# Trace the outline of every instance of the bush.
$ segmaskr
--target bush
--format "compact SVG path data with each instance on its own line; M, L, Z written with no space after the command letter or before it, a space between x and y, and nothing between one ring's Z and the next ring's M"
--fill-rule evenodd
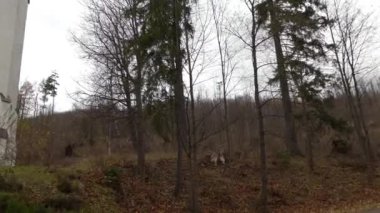
M65 178L61 178L63 179L59 179L58 182L57 188L60 192L68 194L74 192L73 184L72 183L69 179Z
M111 188L117 192L120 193L122 193L121 179L121 173L122 173L121 169L117 168L114 167L109 169L104 172L105 176L104 181L105 185Z
M46 206L60 212L65 211L78 211L82 208L83 204L83 202L79 197L71 195L59 195L52 198L48 199L44 202L45 206Z
M75 193L77 194L81 194L84 190L84 186L80 181L80 177L79 175L72 172L63 171L61 172L60 172L58 176L57 189L61 192L67 194Z
M277 160L278 160L279 164L280 167L286 169L284 168L289 168L291 161L291 156L289 152L278 152L276 156Z
M17 192L22 190L23 189L23 185L22 184L18 182L18 180L15 175L13 171L13 170L9 169L11 170L6 170L6 171L0 174L0 191L7 192Z
M9 213L50 213L54 212L52 210L39 205L35 205L27 204L14 196L10 194L0 194L0 212Z
M336 139L332 141L332 153L343 154L348 154L352 149L352 145L346 140L340 139Z

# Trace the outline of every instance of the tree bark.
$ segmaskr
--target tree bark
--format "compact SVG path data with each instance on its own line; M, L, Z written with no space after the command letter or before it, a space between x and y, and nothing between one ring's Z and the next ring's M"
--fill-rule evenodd
M285 65L285 60L281 44L280 34L280 30L281 26L279 21L278 21L276 12L275 5L272 0L268 0L269 5L270 23L270 27L272 32L272 36L274 41L276 55L277 61L277 70L279 78L281 94L282 96L282 103L284 112L285 128L285 137L287 149L290 154L294 156L297 155L302 155L298 146L296 133L295 129L295 125L291 100L289 92L289 88L287 75Z
M186 53L188 64L189 77L190 89L190 113L191 126L189 123L189 133L190 161L189 160L190 168L190 172L191 192L189 204L189 209L193 212L200 212L199 194L198 187L198 182L199 180L198 175L197 152L196 118L195 113L195 107L194 88L193 69L191 61L191 56L189 44L190 40L188 31L185 31L185 37ZM184 17L185 23L189 22L188 17L184 13Z
M225 139L227 144L228 160L231 160L232 156L232 147L230 137L230 132L229 115L227 95L227 86L228 70L227 65L228 61L227 57L226 52L228 52L227 48L229 47L225 46L224 45L225 50L223 50L223 43L227 41L222 41L222 36L221 23L223 15L217 14L217 7L214 1L215 0L211 0L211 4L213 13L213 17L216 29L216 37L217 41L219 58L220 62L222 78L223 108L224 106L223 113L223 123L225 130ZM226 11L221 10L220 13L224 13Z
M356 76L360 69L355 66L359 66L358 62L362 53L357 53L355 49L352 49L352 42L359 42L357 39L370 32L361 30L368 28L367 18L361 20L360 26L355 26L353 22L347 22L348 20L353 21L357 14L350 14L346 7L342 9L347 9L342 12L344 17L348 18L347 20L339 18L342 16L338 13L342 10L336 2L334 2L335 17L337 26L337 34L336 36L331 25L329 28L332 41L335 47L334 52L336 63L341 79L346 97L346 99L356 135L362 147L367 166L368 183L372 184L374 178L376 166L375 165L375 156L372 150L370 138L362 107L361 92L360 92ZM341 49L339 49L337 43L341 42ZM329 19L329 11L326 9L327 16ZM340 39L338 42L336 38Z
M174 195L177 197L179 196L181 189L183 185L183 170L182 166L184 145L188 143L188 137L187 133L188 129L188 125L186 117L186 110L184 92L183 78L182 74L183 68L182 62L181 39L181 32L180 21L181 17L180 14L183 5L177 3L177 0L172 0L173 4L174 29L173 34L174 32L173 39L174 47L175 55L174 53L175 61L175 81L174 85L175 103L175 109L177 140L178 145L177 162L176 182Z
M137 73L136 78L134 84L135 84L135 88L134 92L136 97L136 114L135 118L136 125L137 159L137 163L140 176L143 177L145 174L145 157L146 149L144 137L144 117L143 112L142 89L142 85L144 85L143 71L144 65L144 53L145 49L144 49L137 43L134 52L136 59L137 66L136 68ZM139 39L140 37L138 18L137 9L138 1L133 1L133 5L132 28L135 40Z
M309 123L313 122L307 117L308 112L307 111L305 100L302 99L302 111L303 117L302 121L303 123L306 136L305 139L305 150L307 161L308 168L310 173L312 173L314 170L313 148L313 142L314 138L312 134L312 124Z
M145 147L144 135L143 114L143 108L141 95L141 86L137 86L136 89L140 94L136 94L136 105L137 109L136 122L136 136L138 148L137 153L137 161L139 173L142 176L146 175L145 174L145 151L146 153Z
M259 81L258 76L257 48L257 37L258 27L256 22L255 9L255 1L249 1L252 20L251 33L251 50L252 64L254 72L255 101L255 105L257 116L258 132L259 138L260 162L261 184L259 202L258 208L259 212L265 213L268 212L268 208L267 204L268 196L267 184L268 180L267 175L266 153L265 134L264 119L262 109L263 106L261 102L260 93Z

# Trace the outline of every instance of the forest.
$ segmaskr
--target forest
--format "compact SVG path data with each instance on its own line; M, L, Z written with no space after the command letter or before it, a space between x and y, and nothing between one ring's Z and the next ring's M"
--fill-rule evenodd
M353 0L84 0L85 13L78 31L73 32L71 39L91 70L83 79L77 79L78 91L69 95L74 104L72 110L57 113L55 98L61 90L59 73L53 72L40 82L22 82L19 92L16 167L0 169L0 212L242 212L380 212L380 174L377 168L380 155L380 78L378 74L378 47L376 17L373 13L364 10Z

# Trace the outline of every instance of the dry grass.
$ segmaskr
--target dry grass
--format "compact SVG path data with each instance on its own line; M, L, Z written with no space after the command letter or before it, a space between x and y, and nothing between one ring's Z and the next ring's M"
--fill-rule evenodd
M366 187L366 175L354 165L346 164L342 166L341 160L331 160L319 163L314 174L309 174L303 159L291 159L288 166L278 163L281 159L272 158L270 162L269 173L269 205L272 212L355 212L375 207L380 201L380 181L378 177L372 187ZM107 167L116 167L122 169L122 190L129 196L115 197L118 206L125 212L130 212L134 211L143 212L153 211L158 212L180 212L186 209L187 194L188 188L184 189L183 195L178 201L172 197L175 178L175 158L161 159L153 157L147 169L148 176L143 180L136 177L134 164L128 162L121 164L117 163ZM260 186L259 177L259 168L251 160L236 161L227 167L220 167L210 166L200 167L200 198L204 212L252 212L255 201L259 193ZM92 177L98 177L98 179L92 178L92 182L87 186L101 186L103 175L99 170L90 173Z
M147 176L141 179L136 174L136 157L130 144L118 149L116 143L113 155L107 155L106 145L100 140L93 146L82 146L75 151L78 157L66 158L57 157L57 163L52 163L51 168L39 167L17 167L13 170L15 175L26 187L19 193L32 202L40 202L49 197L58 193L56 188L58 176L71 173L79 177L84 189L80 196L85 202L84 212L185 212L189 188L184 188L182 195L179 199L173 199L176 165L176 152L164 152L159 141L154 140L154 145L146 156L147 164ZM284 146L281 136L283 124L276 118L265 118L268 131L267 137L269 186L269 206L272 212L359 212L380 207L380 175L377 176L373 185L369 187L366 183L365 166L358 155L361 151L355 139L351 138L354 148L354 154L349 157L330 157L332 132L325 132L320 135L320 143L315 144L316 166L314 174L310 174L307 169L303 158L292 159L283 152ZM200 196L203 212L254 212L254 205L260 191L260 173L258 161L258 152L248 152L252 150L258 150L255 132L255 122L251 122L247 117L242 119L231 127L231 135L234 151L241 152L242 157L238 160L234 160L228 167L221 166L217 167L210 165L200 166L199 174ZM378 151L380 141L375 140L380 137L380 125L378 106L366 106L366 112L374 124L370 126L370 132L375 151ZM225 143L223 135L215 135L200 145L200 151L214 151ZM106 171L114 170L120 189L111 188L106 184L107 178ZM344 103L338 103L333 113L344 118L348 118ZM274 106L267 108L268 114L278 113L279 109ZM235 114L239 117L242 113L239 107L235 106ZM245 114L250 114L252 109L245 109ZM120 138L120 144L126 142L125 138ZM303 141L299 140L300 146L303 150ZM187 182L190 177L185 176Z
M24 190L19 192L22 197L29 197L29 202L42 202L49 197L59 195L57 188L57 177L64 175L74 177L84 187L78 195L84 202L83 212L185 212L188 198L188 183L184 189L182 195L179 199L174 199L173 195L175 179L175 170L176 166L175 153L152 153L147 156L148 161L146 177L142 179L137 176L134 156L114 155L97 158L88 158L67 166L47 169L40 167L17 167L13 169L15 177L25 185ZM366 176L360 166L347 158L332 158L317 162L317 166L314 173L310 174L307 169L303 158L292 159L284 155L272 156L268 160L269 188L269 206L272 212L358 212L377 207L380 202L380 174L370 188L366 184ZM203 212L254 212L254 205L260 190L260 174L257 159L253 157L242 160L235 160L228 166L200 165L200 198ZM110 188L106 181L117 180L118 188ZM108 171L117 171L110 177ZM185 181L190 180L186 174Z

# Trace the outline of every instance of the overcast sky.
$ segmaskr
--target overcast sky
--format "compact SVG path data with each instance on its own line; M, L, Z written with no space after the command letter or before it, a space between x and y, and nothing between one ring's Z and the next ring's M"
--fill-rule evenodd
M59 111L70 109L72 105L72 100L68 97L68 93L74 92L76 87L75 81L83 77L89 68L80 58L78 50L71 41L71 32L75 30L80 23L83 12L83 7L78 0L31 0L28 13L24 46L23 59L21 71L21 83L26 80L33 82L38 82L50 75L53 70L56 70L60 77L59 82L61 84L59 88L56 106Z
M50 75L53 70L56 70L60 77L60 85L56 102L57 111L69 110L72 106L72 102L68 95L76 90L77 86L75 81L82 79L91 68L80 58L78 50L71 41L71 33L79 26L84 10L79 0L31 0L29 7L25 37L23 59L21 71L21 83L27 80L33 82L38 82ZM375 15L380 13L380 0L362 0L357 1L364 11L374 11ZM239 0L230 0L233 1L241 1ZM380 20L378 25L380 28Z

